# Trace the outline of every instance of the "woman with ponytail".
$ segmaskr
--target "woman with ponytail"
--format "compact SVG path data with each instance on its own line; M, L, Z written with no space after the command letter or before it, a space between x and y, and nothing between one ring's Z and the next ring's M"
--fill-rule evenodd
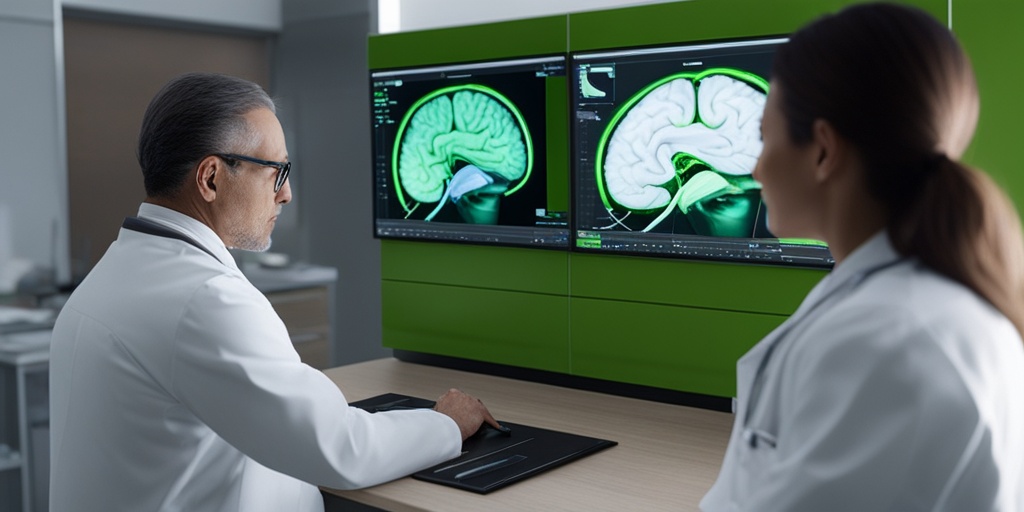
M816 238L828 243L837 264L785 323L739 360L735 425L719 478L700 504L705 511L812 511L1023 510L1024 504L1024 249L1019 218L1007 196L984 174L958 162L973 134L980 104L970 62L951 33L927 14L912 7L864 3L824 17L798 31L777 53L762 128L764 148L753 176L762 183L770 230L778 236Z

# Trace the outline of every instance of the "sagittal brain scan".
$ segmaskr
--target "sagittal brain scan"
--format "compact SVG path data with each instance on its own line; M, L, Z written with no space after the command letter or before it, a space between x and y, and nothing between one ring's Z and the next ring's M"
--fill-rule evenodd
M694 233L714 236L745 237L753 234L758 211L760 186L750 177L761 149L760 122L768 87L764 79L754 74L727 68L714 68L697 74L679 73L658 80L631 97L615 115L602 136L597 154L596 177L603 203L610 213L656 215L640 230L645 232L655 228L675 211L685 216Z
M513 194L529 181L533 163L533 142L529 130L518 108L499 92L478 83L439 89L418 100L405 116L400 127L393 165L395 180L400 186L396 191L406 212L413 216L413 210L426 205L430 208L421 214L424 221L431 221L445 208L454 208L464 222L476 224L497 224L502 197Z
M565 131L549 130L550 119L567 120L565 55L450 64L371 72L374 184L374 235L381 238L558 248L569 247L569 172L567 159L550 163L547 150L552 136L564 146Z
M770 86L769 72L775 49L785 38L697 43L679 46L586 52L571 55L573 90L572 102L574 154L574 246L578 249L674 257L824 266L832 265L831 255L821 242L777 239L767 228L767 211L760 197L761 185L751 177L762 149L761 120Z

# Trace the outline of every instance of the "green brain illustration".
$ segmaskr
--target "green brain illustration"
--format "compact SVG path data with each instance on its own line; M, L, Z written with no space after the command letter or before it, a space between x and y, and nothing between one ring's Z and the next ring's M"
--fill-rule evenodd
M663 78L649 85L632 97L617 111L605 131L598 149L596 171L600 197L612 217L618 220L615 212L656 216L642 231L650 231L675 211L681 212L698 235L746 237L752 233L760 200L760 186L751 176L761 150L760 123L768 89L768 82L752 73L726 68L714 68L698 73L680 73Z
M513 194L528 181L533 165L533 146L529 131L518 108L502 94L484 85L469 84L444 88L428 94L416 102L405 115L399 128L393 158L393 173L399 200L408 217L421 205L432 204L434 209L423 219L430 222L447 204L454 204L462 219L469 223L492 224L497 222L500 198Z

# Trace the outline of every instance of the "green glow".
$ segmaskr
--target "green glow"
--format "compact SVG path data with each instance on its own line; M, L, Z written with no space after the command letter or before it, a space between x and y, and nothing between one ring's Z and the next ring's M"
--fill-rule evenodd
M802 238L782 238L778 239L780 243L782 243L797 245L815 246L822 247L828 247L827 243L818 240Z
M516 121L525 145L526 155L525 170L518 182L502 194L507 197L519 190L530 178L534 161L534 151L531 134L520 110L506 97L492 88L477 84L466 84L438 89L417 100L408 110L399 125L392 153L392 176L399 202L404 210L409 214L419 203L410 205L403 192L404 184L399 175L400 159L400 150L403 144L403 138L411 120L420 109L432 101L442 96L455 96L458 92L469 91L478 92L501 103ZM479 134L458 134L450 132L442 135L447 138L441 142L456 144L460 142L468 142L467 147L482 147L488 138ZM485 160L488 154L484 151L478 152L467 151L468 154L451 153L447 155L447 176L451 177L451 169L454 165L457 156L464 156L469 163L478 163L473 160Z

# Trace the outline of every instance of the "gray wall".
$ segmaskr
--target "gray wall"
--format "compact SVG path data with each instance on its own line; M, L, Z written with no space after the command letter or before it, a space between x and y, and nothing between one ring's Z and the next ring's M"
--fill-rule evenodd
M105 12L146 16L199 17L206 23L253 30L276 30L280 28L280 0L238 0L211 2L193 0L183 5L178 2L117 0L1 0L0 6L0 70L0 125L0 206L13 213L9 239L0 241L0 254L28 260L38 268L54 272L59 283L70 280L66 131L62 22L61 6ZM92 192L99 196L107 193L100 186Z
M273 251L287 253L294 259L339 268L335 313L336 321L334 364L346 364L390 355L391 351L381 347L379 242L372 238L368 91L366 40L374 14L375 1L289 0L282 2L281 24L274 50L271 91L276 98L294 166L292 184L296 199L285 211L275 233ZM120 19L153 20L154 15L172 25L190 25L193 20L147 11L125 11L125 0L64 0L65 7ZM264 22L251 22L246 27L232 26L218 15L207 13L206 25L259 30ZM56 97L55 76L34 78L29 87L48 86ZM37 212L67 211L66 192L58 204L30 209ZM52 155L55 147L65 148L64 140L47 142L45 154ZM61 163L60 186L66 189L66 164ZM37 55L28 59L33 66L46 60ZM36 53L54 52L52 40L47 48L37 49ZM18 45L26 45L25 38L13 37ZM53 109L52 97L46 97L45 106ZM53 22L49 23L49 37L54 37ZM6 37L6 30L0 30L0 37ZM33 40L31 47L43 46ZM55 58L50 54L51 69Z
M400 31L407 31L489 23L496 21L538 17L585 11L591 11L645 4L661 3L687 0L526 0L505 1L455 0L399 0L400 8Z
M141 18L150 21L158 20L196 25L206 25L235 28L247 31L268 32L278 32L281 27L281 5L284 0L88 0L57 0L65 8L112 15L123 18Z
M63 90L63 64L60 60L60 20L56 13L55 0L4 0L0 5L0 68L0 121L0 202L12 211L11 239L7 248L16 257L30 260L40 267L57 268L59 279L68 279L67 242L68 223L67 214L66 156L64 137Z
M283 232L281 237L298 243L297 257L315 263L338 268L334 364L344 364L387 356L392 351L381 347L380 243L372 237L372 179L370 153L369 85L367 71L367 38L373 17L370 1L288 0L283 3L283 27L278 39L273 70L273 87L295 168L293 189L298 207L297 234ZM275 251L292 249L277 245L280 238L275 238Z

